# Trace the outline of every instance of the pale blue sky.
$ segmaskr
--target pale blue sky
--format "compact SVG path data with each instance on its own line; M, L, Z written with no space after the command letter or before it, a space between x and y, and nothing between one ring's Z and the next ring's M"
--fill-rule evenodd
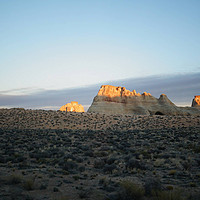
M60 89L94 84L112 80L131 78L143 77L151 75L184 73L200 71L200 0L194 0L111 0L70 0L0 0L0 91L11 90L25 88L32 90L43 89Z

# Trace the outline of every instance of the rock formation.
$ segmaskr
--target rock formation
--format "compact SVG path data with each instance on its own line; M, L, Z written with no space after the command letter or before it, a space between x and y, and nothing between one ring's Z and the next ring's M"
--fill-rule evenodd
M123 87L118 87L107 85L102 85L97 95L94 99L92 104L88 110L88 112L93 112L113 114L126 114L149 115L177 115L200 114L199 110L192 108L181 108L172 103L165 94L161 94L159 99L155 98L149 93L144 92L142 95L134 90L132 92Z
M59 110L61 111L74 112L85 112L84 109L84 107L80 104L77 103L79 102L72 101L71 103L67 103L67 104L62 106Z
M194 107L200 109L200 95L196 96L194 96L194 98L192 102L192 107Z

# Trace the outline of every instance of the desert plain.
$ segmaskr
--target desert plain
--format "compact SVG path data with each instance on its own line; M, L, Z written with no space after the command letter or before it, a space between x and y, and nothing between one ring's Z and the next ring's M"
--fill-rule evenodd
M9 200L13 199L20 200L26 199L43 200L74 200L78 199L99 200L124 200L128 199L139 200L177 200L181 199L188 200L200 200L200 116L186 115L182 116L156 115L145 116L145 115L119 115L91 113L77 113L56 111L34 110L27 110L20 108L14 109L0 109L0 199L5 200Z

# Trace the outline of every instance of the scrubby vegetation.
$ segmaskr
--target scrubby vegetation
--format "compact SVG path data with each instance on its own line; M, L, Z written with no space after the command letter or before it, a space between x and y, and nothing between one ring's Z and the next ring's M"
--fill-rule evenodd
M200 161L199 157L200 135L200 118L195 118L191 116L122 116L118 115L114 116L110 116L95 114L78 114L64 113L53 111L30 111L17 109L0 114L0 199L11 200L11 199L20 200L26 199L43 200L49 199L52 200L71 200L75 199L102 200L137 199L144 200L200 200Z
M138 130L132 131L115 131L109 130L105 131L77 130L6 130L0 129L1 149L0 165L1 171L0 177L6 176L6 183L2 187L12 187L19 188L23 198L30 190L34 195L34 199L50 198L54 199L58 198L95 199L134 199L171 200L175 199L194 200L200 187L200 169L199 154L186 147L190 144L198 143L199 131L195 128L181 128L177 129L149 130L142 131ZM178 192L177 188L181 188L181 192Z

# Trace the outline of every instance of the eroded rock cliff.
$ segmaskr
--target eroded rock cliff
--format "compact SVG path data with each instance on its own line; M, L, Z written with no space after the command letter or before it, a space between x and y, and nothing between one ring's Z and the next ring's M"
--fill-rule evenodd
M94 99L92 104L88 110L88 112L93 112L113 114L126 114L149 115L181 115L196 114L200 114L197 109L189 108L181 108L172 103L165 94L161 94L159 99L155 98L149 93L144 92L143 94L137 93L134 89L132 92L123 87L117 87L109 85L102 85L97 95Z
M80 104L77 103L79 102L72 101L71 103L67 103L67 104L62 106L59 110L61 111L74 112L85 112L84 109L84 107Z

